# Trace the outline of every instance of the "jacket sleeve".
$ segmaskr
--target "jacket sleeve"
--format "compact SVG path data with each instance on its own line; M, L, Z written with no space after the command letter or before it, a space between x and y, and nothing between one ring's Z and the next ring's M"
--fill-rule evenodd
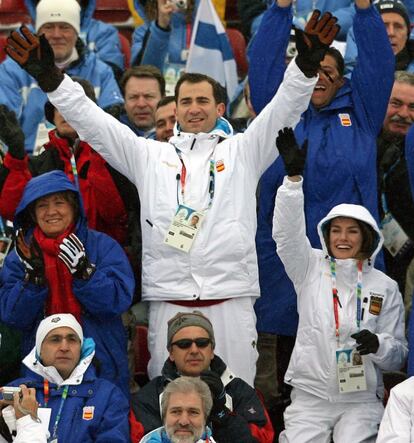
M387 404L380 426L376 443L399 443L411 441L411 436L413 431L412 414L414 406L413 401L412 384L412 380L411 381L410 386L406 386L407 381L406 381L392 389Z
M157 377L148 383L136 393L131 396L131 406L134 416L136 424L137 422L142 427L143 435L148 433L157 428L162 427L162 422L160 409L159 396L162 391L162 386L160 386L160 377Z
M0 169L4 169L8 171L4 171L7 175L4 182L1 187L0 194L0 215L9 220L13 221L14 217L15 211L22 197L25 185L32 177L28 165L28 157L26 156L22 160L14 158L8 152L5 157L3 165L0 166Z
M160 69L163 72L165 60L167 55L171 31L162 29L158 26L155 21L149 23L145 23L137 28L134 32L132 40L131 57L132 65L153 65Z
M275 94L282 81L286 66L285 61L285 56L290 34L290 30L292 25L292 12L291 7L281 8L275 2L264 14L260 26L251 43L248 51L249 61L249 70L248 74L251 97L251 102L256 113L258 115Z
M364 113L360 120L367 121L369 129L375 137L378 134L382 126L394 80L395 59L386 31L383 21L374 4L366 9L360 9L356 7L356 13L353 26L358 53L358 60L351 78L352 94L355 103L360 103Z
M396 371L401 370L406 360L408 352L407 342L405 336L405 317L403 301L396 282L392 280L392 288L389 289L390 292L384 301L382 309L377 322L376 331L379 341L379 346L378 351L374 354L368 354L368 356L378 367L384 371Z
M137 180L143 181L146 175L149 152L153 150L155 156L159 150L159 143L152 140L148 140L141 137L137 137L133 131L103 110L86 97L82 87L72 81L66 74L64 80L56 90L48 95L51 101L59 110L71 126L75 128L80 138L92 146L113 168L117 170L137 186Z
M297 289L303 284L312 260L313 250L306 235L306 226L304 210L303 179L299 182L290 182L286 176L283 183L279 188L276 195L273 222L273 238L276 242L277 252L285 268L287 274L292 281L298 294L301 292Z
M16 438L12 441L15 443L28 443L26 442L35 443L47 443L47 439L42 424L37 422L32 419L30 415L26 415L16 421L16 427L17 433Z
M130 443L128 418L129 410L129 404L124 394L115 386L109 383L111 391L107 397L106 406L103 416L100 422L94 442L99 443Z
M29 84L24 85L19 74L23 75L19 66L11 59L8 56L0 65L0 103L5 105L19 117L22 109L24 105L21 90L28 88ZM33 80L29 75L28 78Z
M48 291L47 287L33 284L29 282L24 282L24 268L15 251L12 251L6 258L5 262L0 274L0 317L3 322L20 330L33 330L37 321L43 310Z
M238 134L233 138L241 140L240 159L244 162L245 166L254 172L257 181L266 169L271 165L278 155L277 149L275 145L275 139L279 130L285 127L295 127L299 121L302 114L308 107L313 90L318 77L307 78L300 70L293 60L287 69L282 83L271 101L252 122L243 134Z
M220 442L267 443L272 443L274 436L273 428L266 411L255 390L240 379L234 379L229 386L233 385L232 389L237 390L237 395L232 396L233 400L233 411L226 416L222 424L213 423L213 435L216 440Z
M96 265L96 269L92 276L87 280L73 279L73 290L75 295L84 308L91 314L109 317L116 316L127 310L131 304L135 287L133 273L127 258L124 252L118 243L105 234L92 231L88 231L88 238L85 248L90 262Z

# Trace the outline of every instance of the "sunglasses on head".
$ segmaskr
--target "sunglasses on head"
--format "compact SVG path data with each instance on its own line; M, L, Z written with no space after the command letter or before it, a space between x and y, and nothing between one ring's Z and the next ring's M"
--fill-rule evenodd
M198 348L206 348L211 342L210 338L199 337L201 338L189 339L181 339L171 343L171 346L175 345L181 349L187 349L191 347L194 342Z

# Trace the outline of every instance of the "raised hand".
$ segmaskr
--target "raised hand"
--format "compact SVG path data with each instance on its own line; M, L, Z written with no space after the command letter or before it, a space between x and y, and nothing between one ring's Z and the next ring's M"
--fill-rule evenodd
M10 110L4 105L0 105L0 139L8 146L8 151L14 158L22 160L24 158L25 154L24 144L25 140L25 136L22 130L14 112Z
M24 239L23 231L21 229L17 234L15 241L15 249L17 254L25 269L25 281L28 281L37 285L45 285L45 271L42 251L41 251L40 247L33 237L29 246Z
M60 251L58 256L66 265L71 273L77 278L84 279L84 280L89 279L95 270L95 265L91 264L87 258L84 246L78 237L72 233L66 239L65 237L59 247Z
M325 56L326 52L340 30L340 26L336 24L338 19L329 12L325 12L320 19L321 14L319 10L315 10L312 15L307 24L304 31L295 28L296 42L296 46L298 51L298 55L296 59L296 63L303 73L308 77L316 76L318 70L321 62Z
M33 77L37 80L41 89L45 92L55 91L63 79L63 73L55 66L53 50L44 35L38 36L34 34L24 25L20 27L20 33L13 30L7 39L7 44L5 48L6 53Z
M304 143L301 149L298 145L292 128L285 127L283 130L279 130L276 140L276 145L283 160L286 172L290 177L299 175L303 175L303 171L305 166L307 150L307 139Z

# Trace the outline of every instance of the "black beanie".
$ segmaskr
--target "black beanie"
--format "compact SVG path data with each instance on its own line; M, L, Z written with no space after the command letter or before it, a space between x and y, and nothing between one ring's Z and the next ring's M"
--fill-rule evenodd
M392 12L396 13L403 17L407 27L408 35L409 37L411 29L411 25L408 11L404 4L401 0L379 0L373 4L375 4L380 14Z

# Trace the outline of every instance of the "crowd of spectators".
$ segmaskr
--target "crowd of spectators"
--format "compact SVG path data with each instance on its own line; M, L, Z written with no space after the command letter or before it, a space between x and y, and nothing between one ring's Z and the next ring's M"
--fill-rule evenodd
M414 15L413 0L316 0L239 0L237 4L249 65L248 75L241 79L236 97L227 97L225 86L203 73L185 73L197 8L202 0L137 0L129 2L138 23L130 37L131 55L128 66L116 26L94 19L96 0L24 0L32 23L10 31L0 72L0 442L218 442L409 442L414 429L411 420L414 328L409 328L414 282L414 41L410 36ZM136 364L149 353L144 375L137 378ZM214 5L223 19L225 0L214 0ZM10 395L8 387L20 388Z

